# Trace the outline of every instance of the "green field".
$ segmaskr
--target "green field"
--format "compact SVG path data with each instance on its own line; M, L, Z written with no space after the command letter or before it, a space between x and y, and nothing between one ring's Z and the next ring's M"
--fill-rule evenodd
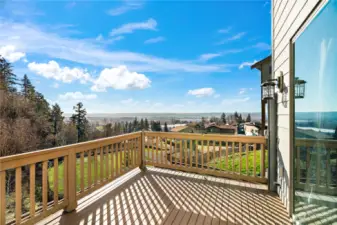
M108 170L110 175L111 171L111 154L107 155L104 155L103 164L103 165L101 163L101 159L99 155L97 157L97 180L99 180L101 175L101 167L102 165L103 167L103 175L105 178L106 174L106 158L108 155L109 166ZM64 187L64 165L62 162L58 167L58 187L59 193L63 193ZM80 189L80 178L81 180L80 171L80 158L77 158L76 169L76 187L78 192ZM54 167L50 167L48 170L48 176L49 186L52 191L54 187ZM84 157L84 186L87 187L88 185L88 168L89 166L87 157ZM94 158L92 155L91 160L91 181L93 184L95 175L94 172ZM118 159L122 156L122 164L124 167L124 152L118 152ZM114 167L116 170L116 158L117 154L115 152L114 157ZM120 160L118 160L118 167L119 169L121 164Z
M225 157L221 157L221 159L218 158L209 163L209 166L215 168L223 170L233 171L233 160L234 162L234 170L235 172L239 172L240 160L239 153L234 153L236 154L232 154L228 155L228 167L226 167L226 161ZM248 175L252 175L254 171L254 155L253 151L249 151L248 156ZM260 173L261 164L260 166L261 160L261 150L256 150L256 174ZM242 167L241 169L241 173L246 174L247 174L246 165L246 154L247 153L243 152L241 158L241 163ZM265 168L268 168L268 152L269 151L265 150Z

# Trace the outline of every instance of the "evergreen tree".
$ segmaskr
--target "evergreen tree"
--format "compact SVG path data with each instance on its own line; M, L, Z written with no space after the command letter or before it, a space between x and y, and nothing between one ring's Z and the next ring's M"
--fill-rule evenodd
M166 122L165 121L164 128L164 132L169 132L169 130Z
M247 116L246 121L247 122L251 122L251 117L250 112Z
M16 88L15 85L17 84L17 80L16 76L13 72L11 64L9 63L0 55L0 90L6 90L4 91L13 93L16 92Z
M241 113L238 118L238 122L241 123L243 122L243 119Z
M149 123L146 117L145 119L144 124L144 128L147 132L149 129Z
M104 125L104 135L105 137L109 137L113 135L113 131L112 124L110 123L108 123Z
M227 124L226 118L226 114L224 113L222 113L221 118L221 120L223 124Z
M22 95L26 98L32 99L35 93L35 89L33 85L32 86L31 82L26 74L25 74L22 80L22 84L21 84L22 86L21 91Z
M56 104L52 106L51 114L52 132L53 136L52 145L55 146L59 146L61 145L59 139L60 141L60 137L59 136L63 128L63 119L64 121L63 113L61 110L60 106L57 104Z
M235 110L234 116L234 120L237 122L239 122L239 116L237 112Z
M336 126L334 137L334 139L337 139L337 128Z
M78 142L81 142L86 140L87 133L86 132L88 122L86 118L86 111L83 107L83 103L79 102L73 108L75 112L71 117L71 120L73 124L75 124L77 131L77 136Z
M140 130L143 130L145 127L143 117L140 122Z
M138 131L139 129L139 123L137 119L137 118L136 116L133 122L133 131Z

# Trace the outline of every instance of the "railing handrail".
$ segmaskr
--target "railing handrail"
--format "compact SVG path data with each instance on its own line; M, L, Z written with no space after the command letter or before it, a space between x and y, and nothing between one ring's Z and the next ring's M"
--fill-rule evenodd
M109 137L84 142L67 145L56 147L45 149L27 152L14 155L12 155L0 157L0 171L6 170L11 168L7 167L3 168L2 165L4 163L17 160L21 160L27 158L49 154L59 152L64 152L65 154L60 155L60 157L66 155L68 150L72 150L84 147L88 148L88 146L95 145L103 145L107 144L113 140L119 141L120 140L127 139L131 137L139 135L142 131L137 131L139 132L136 132Z
M155 135L169 137L174 137L178 136L182 138L188 138L202 140L208 140L223 141L234 142L249 143L266 144L267 137L263 136L254 136L234 135L213 134L189 133L171 132L159 132L145 131L145 135Z

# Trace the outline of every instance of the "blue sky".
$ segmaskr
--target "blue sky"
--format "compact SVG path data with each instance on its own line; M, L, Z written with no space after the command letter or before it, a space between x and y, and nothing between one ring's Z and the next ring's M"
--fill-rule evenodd
M229 112L236 110L242 112L260 112L260 78L259 71L250 69L251 63L270 55L271 18L269 1L219 1L207 2L191 1L107 2L22 2L16 3L5 1L0 4L0 54L13 63L16 73L20 78L25 73L30 77L37 90L43 93L50 103L59 103L65 113L72 112L72 106L79 101L83 102L89 113L158 112Z

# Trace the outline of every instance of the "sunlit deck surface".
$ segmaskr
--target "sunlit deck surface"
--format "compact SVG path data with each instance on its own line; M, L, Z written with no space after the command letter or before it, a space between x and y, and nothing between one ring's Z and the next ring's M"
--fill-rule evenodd
M265 185L220 178L158 168L148 167L145 173L137 169L128 173L80 200L76 211L69 213L58 212L45 219L37 224L156 224L290 224L287 212L277 195L267 191Z

